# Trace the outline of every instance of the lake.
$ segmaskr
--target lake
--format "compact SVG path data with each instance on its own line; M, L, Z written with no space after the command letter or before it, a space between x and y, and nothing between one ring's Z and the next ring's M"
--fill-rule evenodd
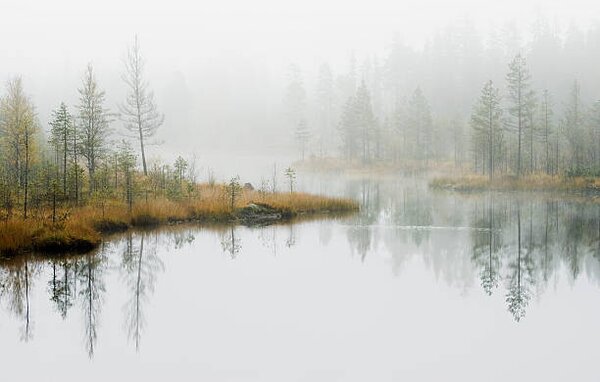
M300 175L299 190L354 198L362 203L359 215L262 227L207 227L184 225L110 236L96 252L76 257L46 259L30 256L0 263L0 355L3 381L90 381L125 380L162 381L415 381L598 380L597 362L600 339L600 207L584 199L508 193L460 194L430 191L424 178L337 178Z

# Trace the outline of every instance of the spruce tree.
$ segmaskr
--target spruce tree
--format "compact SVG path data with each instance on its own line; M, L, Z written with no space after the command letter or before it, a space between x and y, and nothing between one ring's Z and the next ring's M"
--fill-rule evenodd
M506 77L508 88L508 97L510 104L508 109L509 113L512 117L511 126L517 131L517 167L516 172L519 177L522 173L522 144L523 138L527 124L527 116L533 106L533 100L534 94L530 87L530 82L531 78L525 58L521 54L517 54L509 64L509 71Z
M52 119L50 122L51 129L50 133L51 135L50 140L55 149L57 155L60 155L62 168L62 182L63 196L67 196L67 182L68 168L67 164L68 156L71 150L70 147L74 130L72 117L65 104L61 102L60 106L52 112Z
M482 88L480 97L473 111L471 118L471 126L473 130L473 140L476 153L482 153L487 162L487 170L490 182L492 180L495 168L494 160L498 157L502 140L501 122L502 112L500 105L500 99L499 90L495 88L491 79Z

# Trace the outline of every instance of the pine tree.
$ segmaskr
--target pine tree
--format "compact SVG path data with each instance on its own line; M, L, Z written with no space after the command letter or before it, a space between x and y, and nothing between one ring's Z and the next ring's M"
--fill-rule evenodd
M576 80L573 84L570 96L568 101L563 119L563 124L565 131L565 135L570 148L571 160L571 171L572 171L579 175L584 171L584 165L585 141L583 121L583 108L580 91L581 92L579 83Z
M135 186L134 181L134 171L136 164L136 156L128 141L122 140L119 145L118 150L118 159L119 167L125 178L125 197L128 207L130 213L133 207Z
M358 141L358 123L356 101L356 97L351 95L347 100L343 107L339 127L341 138L341 145L343 153L347 160L353 160L356 154Z
M501 122L502 112L500 105L499 89L495 88L491 79L483 86L479 100L473 111L471 118L471 125L473 132L474 149L476 154L481 153L486 157L487 163L487 170L490 182L492 180L495 168L494 160L498 157L499 150L502 140Z
M546 174L552 174L552 166L550 158L551 144L552 144L551 139L554 133L553 126L553 113L551 97L548 90L544 90L542 95L541 106L541 111L543 130L543 137L545 156L545 168Z
M428 161L432 155L433 147L433 123L430 108L428 102L420 88L416 88L408 104L407 127L411 142L409 144L413 145L412 157L415 159L424 159Z
M296 65L291 65L289 69L289 75L287 88L283 99L286 114L289 122L294 129L300 121L306 117L306 92L304 88L301 71Z
M67 163L69 154L72 150L70 148L72 135L74 134L74 129L72 117L65 104L61 102L60 106L52 112L52 119L50 122L51 129L50 133L51 135L50 140L55 149L56 154L61 156L62 174L62 180L63 196L67 196L67 183L68 167Z
M368 163L373 156L373 143L375 135L376 123L372 108L371 97L364 81L362 81L361 84L357 90L355 100L355 115L362 155L362 159L363 163Z
M333 116L334 100L333 75L328 64L322 64L319 70L319 74L316 95L317 117L320 132L319 137L319 154L322 155L333 145L334 139L333 124L334 114Z
M78 107L78 113L79 123L77 127L77 132L80 136L79 141L79 150L82 156L86 159L89 176L90 190L90 195L94 190L95 179L94 175L97 165L106 152L107 148L107 140L110 133L109 125L111 115L108 109L104 108L105 92L99 88L94 74L92 65L89 63L82 82L82 86L79 90L80 98Z
M296 141L298 142L301 152L303 162L305 158L305 151L311 137L311 133L307 126L305 119L301 119L298 124L294 133Z
M533 92L530 88L530 76L525 59L520 53L509 63L509 71L506 77L508 85L508 98L510 102L509 113L513 118L511 125L517 130L517 176L522 175L522 142L527 123L527 116L533 106Z
M595 168L594 173L596 174L600 174L600 99L593 104L593 105L590 111L589 121L590 127L589 127L592 138L591 144L593 153L592 157L594 161Z

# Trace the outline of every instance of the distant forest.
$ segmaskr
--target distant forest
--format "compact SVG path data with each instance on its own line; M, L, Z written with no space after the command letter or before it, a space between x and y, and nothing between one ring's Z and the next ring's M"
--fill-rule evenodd
M284 115L302 157L336 157L363 164L379 162L400 164L415 161L431 166L442 163L451 163L456 167L488 175L501 174L517 175L538 173L598 176L600 172L600 24L583 31L573 24L564 31L540 17L526 33L521 33L514 24L507 24L484 37L468 22L438 31L422 50L414 49L395 39L384 57L369 57L361 61L352 55L346 72L334 74L330 66L324 63L306 87L301 68L293 64L289 69L288 82L283 95Z

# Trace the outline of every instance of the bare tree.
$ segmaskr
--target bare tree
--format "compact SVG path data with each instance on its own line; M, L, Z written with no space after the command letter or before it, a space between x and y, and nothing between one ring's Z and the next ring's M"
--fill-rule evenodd
M145 144L147 144L147 139L153 136L164 121L164 115L158 112L154 99L154 93L148 90L148 83L144 78L144 71L145 61L140 52L137 36L136 36L133 45L128 48L126 57L124 61L125 67L125 72L122 77L123 81L127 84L128 92L125 102L119 106L121 117L126 129L134 135L135 139L139 139L144 176L147 175L147 168L145 150Z

